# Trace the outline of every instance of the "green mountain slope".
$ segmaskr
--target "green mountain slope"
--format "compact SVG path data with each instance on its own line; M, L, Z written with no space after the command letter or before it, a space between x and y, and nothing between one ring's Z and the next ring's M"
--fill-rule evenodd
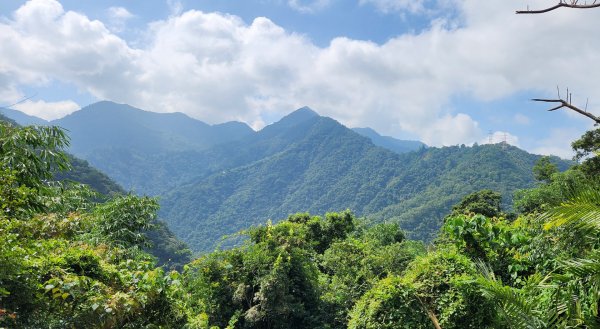
M91 166L87 161L69 155L70 162L73 170L57 172L54 175L55 179L59 181L71 181L86 184L96 191L104 195L109 195L117 193L125 193L124 189L105 174Z
M383 136L378 133L374 130L370 128L352 128L353 131L361 135L369 138L376 145L398 153L404 153L418 150L423 147L426 147L426 145L419 141L401 140L388 136Z
M485 188L490 188L502 192L508 204L514 189L530 186L534 183L531 169L539 157L514 147L499 145L464 147L430 148L403 154L398 154L374 145L370 140L359 135L331 119L312 115L302 120L289 122L288 117L270 127L264 132L279 141L289 138L287 146L275 149L272 155L261 157L252 162L246 156L246 164L210 175L173 190L162 199L162 213L175 233L197 250L210 250L221 236L273 219L282 218L299 211L319 213L349 209L374 221L399 221L413 238L430 239L438 229L441 219L452 205L466 194ZM257 138L256 143L260 144L263 140ZM256 144L249 144L250 150Z

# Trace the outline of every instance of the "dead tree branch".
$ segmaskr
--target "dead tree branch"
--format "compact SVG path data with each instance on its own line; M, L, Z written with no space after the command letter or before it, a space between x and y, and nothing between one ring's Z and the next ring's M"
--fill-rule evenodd
M600 7L600 3L597 3L598 0L594 0L593 3L589 4L587 2L583 4L579 4L579 0L571 0L567 2L560 0L560 2L554 6L539 10L528 10L530 9L520 11L516 11L516 14L539 14L549 12L558 9L562 7L568 8L583 9L588 9Z
M531 99L534 101L540 102L555 103L560 104L548 110L549 111L554 111L563 108L567 108L585 116L595 121L596 124L600 124L600 118L594 115L571 104L570 100L570 96L567 96L567 101L561 98L555 99Z

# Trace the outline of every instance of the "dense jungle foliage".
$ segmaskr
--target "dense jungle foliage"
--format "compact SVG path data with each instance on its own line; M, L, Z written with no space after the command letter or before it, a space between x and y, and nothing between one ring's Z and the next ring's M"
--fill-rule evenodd
M146 232L153 229L158 203L152 198L117 193L104 199L85 185L54 181L53 172L69 168L69 157L62 151L69 141L61 129L49 127L21 127L0 123L0 327L15 328L592 328L597 327L600 292L600 191L595 164L597 146L585 145L581 152L588 152L581 165L560 173L548 160L540 160L533 171L539 181L537 187L515 193L514 213L504 213L499 192L485 190L469 194L448 211L437 239L430 245L408 240L396 222L368 225L349 211L316 216L301 212L275 224L268 223L239 232L245 239L242 246L201 255L178 272L164 270L151 255L144 251L148 241ZM582 145L574 142L577 151Z

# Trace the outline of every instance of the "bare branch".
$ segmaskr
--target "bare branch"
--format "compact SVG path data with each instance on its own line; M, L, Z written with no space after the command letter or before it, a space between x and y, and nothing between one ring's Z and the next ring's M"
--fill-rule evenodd
M584 110L582 110L568 102L562 99L541 99L535 98L537 99L532 99L533 101L542 102L555 103L559 103L559 105L548 110L549 111L554 111L563 108L567 108L585 116L595 121L596 124L600 124L600 117L598 117Z
M539 14L549 12L558 9L562 7L568 8L583 9L588 9L600 7L600 3L596 3L596 0L591 4L578 4L578 1L571 1L571 3L562 2L562 0L554 6L539 10L529 10L516 11L516 14Z

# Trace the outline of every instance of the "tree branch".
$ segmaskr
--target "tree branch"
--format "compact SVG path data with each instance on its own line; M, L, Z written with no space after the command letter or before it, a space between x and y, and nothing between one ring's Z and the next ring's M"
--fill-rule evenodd
M571 3L562 2L562 0L556 5L548 8L547 8L539 10L532 10L516 11L516 14L539 14L549 12L557 9L562 7L569 8L584 9L588 9L600 7L600 3L596 3L596 1L595 1L591 4L578 4L578 1L572 0Z
M554 111L564 107L570 109L591 119L595 121L596 124L600 124L600 117L598 117L586 111L582 110L566 101L562 99L531 99L534 101L541 102L554 103L558 103L559 105L548 110L549 111Z

